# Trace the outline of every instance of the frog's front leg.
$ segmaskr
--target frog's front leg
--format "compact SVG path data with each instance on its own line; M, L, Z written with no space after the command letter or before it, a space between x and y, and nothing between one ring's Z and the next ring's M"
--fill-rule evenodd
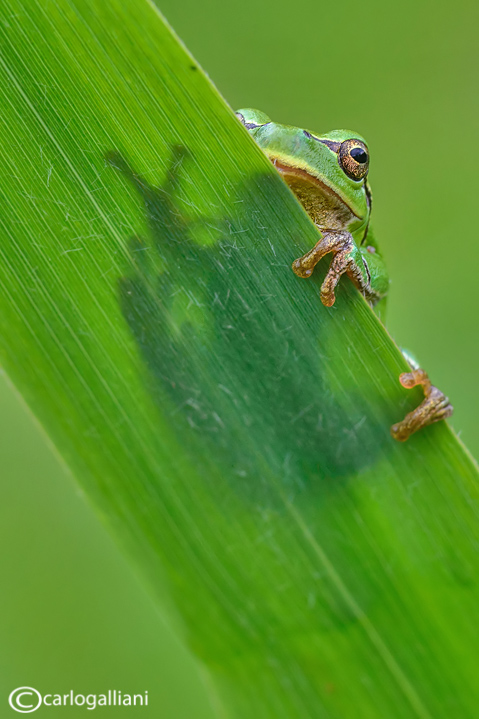
M293 262L292 269L298 277L305 278L310 277L316 264L327 254L333 252L334 256L320 290L321 300L325 306L331 307L335 301L335 289L342 275L346 273L362 293L368 298L369 292L369 285L366 270L361 255L356 246L350 233L344 232L326 232L314 247L303 256Z
M442 392L432 385L426 372L420 368L413 368L411 372L404 373L400 375L399 380L404 387L410 389L418 385L422 385L424 390L425 398L423 402L414 410L406 415L404 419L391 427L391 433L394 439L401 441L405 441L414 433L423 427L451 416L453 412L453 408L448 399Z

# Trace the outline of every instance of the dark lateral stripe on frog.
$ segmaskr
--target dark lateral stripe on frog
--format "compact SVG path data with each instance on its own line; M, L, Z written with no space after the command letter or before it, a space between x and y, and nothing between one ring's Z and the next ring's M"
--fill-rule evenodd
M331 150L337 154L339 151L342 143L327 140L318 138L307 131L303 130L304 135L309 138L311 138L327 146Z
M371 213L372 207L372 197L371 190L369 186L367 181L365 181L364 185L367 201L369 212L370 213Z
M249 130L264 126L268 124L271 124L271 121L270 121L266 123L259 124L253 123L246 123L245 120L244 116L240 113L237 112L236 115L240 120L245 127L245 128Z
M252 123L244 123L245 128L249 130L265 126L269 124L271 124L271 122L267 122L269 123L258 124Z
M368 278L368 284L371 285L371 275L368 264L364 257L362 257L363 262Z
M370 188L366 180L364 185L366 196L369 212L369 216L367 224L360 244L363 245L367 237L370 221L372 205L372 196Z

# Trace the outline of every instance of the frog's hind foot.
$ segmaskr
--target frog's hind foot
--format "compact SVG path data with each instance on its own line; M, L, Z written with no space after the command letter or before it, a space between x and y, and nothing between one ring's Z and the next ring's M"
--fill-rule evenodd
M320 291L321 301L326 307L331 307L335 301L335 289L342 275L346 273L361 291L365 293L365 285L363 276L354 258L355 246L350 233L326 233L313 248L302 257L295 260L292 265L293 272L299 277L306 278L311 276L316 265L326 254L333 252L334 256Z
M404 419L391 427L391 433L394 439L404 442L414 433L420 429L430 424L447 418L451 416L453 412L453 408L448 399L442 392L432 385L426 372L419 368L400 375L399 380L404 387L410 389L418 385L422 385L424 390L425 398L423 402L414 410L406 415Z

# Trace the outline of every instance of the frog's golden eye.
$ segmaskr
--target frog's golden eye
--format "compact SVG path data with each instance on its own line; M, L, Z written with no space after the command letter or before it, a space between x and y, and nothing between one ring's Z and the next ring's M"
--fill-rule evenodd
M362 179L367 175L369 167L369 154L367 146L361 141L357 139L349 139L342 142L339 151L338 159L340 165L346 174L352 179L358 181Z

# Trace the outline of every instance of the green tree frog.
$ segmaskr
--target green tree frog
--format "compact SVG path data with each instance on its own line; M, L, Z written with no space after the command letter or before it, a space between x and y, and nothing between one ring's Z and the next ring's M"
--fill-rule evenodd
M321 135L302 129L272 122L264 113L253 109L240 109L236 115L279 172L319 230L320 236L315 246L292 264L292 270L300 278L310 278L316 265L325 255L332 253L333 257L320 291L321 302L329 308L335 301L335 289L342 275L348 276L381 318L384 313L389 278L370 225L372 198L367 178L369 167L369 151L365 140L353 131L337 130ZM425 400L401 421L391 427L392 436L399 441L406 441L411 434L425 426L451 416L453 409L445 395L432 385L425 371L404 353L412 371L400 375L400 383L407 388L423 385Z

